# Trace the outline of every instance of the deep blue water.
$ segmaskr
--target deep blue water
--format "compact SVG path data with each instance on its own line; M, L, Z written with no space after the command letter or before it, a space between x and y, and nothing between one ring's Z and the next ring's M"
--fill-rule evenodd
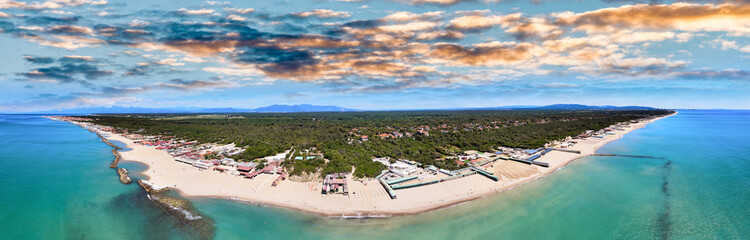
M697 111L681 111L676 115L653 123L601 148L598 153L651 156L655 158L607 157L587 157L576 161L552 175L506 192L454 207L418 215L385 219L347 220L327 218L281 209L251 205L216 199L191 199L198 210L215 222L217 239L347 239L351 238L380 239L664 239L750 239L750 111L701 110ZM108 166L112 159L111 148L100 141L97 136L74 125L26 115L0 115L0 221L0 239L180 239L194 236L189 227L184 226L152 205L137 185L122 185ZM122 163L137 177L143 166L131 163Z

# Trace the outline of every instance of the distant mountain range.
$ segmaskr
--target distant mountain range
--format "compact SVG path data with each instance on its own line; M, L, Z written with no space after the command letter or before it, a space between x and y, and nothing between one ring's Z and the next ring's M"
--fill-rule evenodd
M532 107L524 107L510 108L513 109L529 109L550 110L652 110L657 108L641 106L613 106L609 105L599 106L594 106L575 104L556 104L552 105Z
M357 111L357 110L340 107L336 106L323 106L304 104L300 104L298 105L273 105L254 109L254 112L340 112Z
M653 110L658 108L642 106L610 106L612 105L595 106L576 104L556 104L552 105L539 106L535 105L514 105L494 107L476 108L461 108L439 109L437 110Z
M261 113L284 112L338 112L357 111L357 110L334 106L324 106L305 104L297 105L272 105L253 109L231 108L150 108L114 106L110 107L79 108L33 112L30 113L37 114L107 114L126 113L137 114L160 113L239 113L254 112Z
M138 114L161 113L250 113L254 112L259 113L305 112L339 112L366 111L333 106L326 106L305 104L291 105L277 105L279 104L251 109L233 108L152 108L128 107L115 106L109 107L79 108L70 109L32 112L30 113L37 114L110 114L125 113ZM639 106L612 106L608 105L602 106L594 106L575 104L555 104L553 105L540 106L528 105L518 105L494 107L482 108L470 108L440 109L441 110L649 110L657 108ZM429 109L413 109L416 110L431 110Z

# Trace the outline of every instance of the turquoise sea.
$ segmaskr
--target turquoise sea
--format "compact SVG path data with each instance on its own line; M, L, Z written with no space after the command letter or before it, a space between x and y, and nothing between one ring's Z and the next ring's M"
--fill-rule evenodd
M750 111L710 110L684 110L676 115L653 123L601 148L598 153L651 156L656 158L610 157L585 157L551 175L509 191L453 207L418 215L383 219L345 219L329 218L270 207L252 205L217 199L190 199L199 212L215 224L215 239L605 239L750 239ZM111 148L99 140L96 135L71 124L44 119L37 115L0 115L0 223L0 239L190 239L200 235L153 204L136 184L125 185L119 182L116 173L107 167L112 159ZM144 166L131 163L122 163L137 179Z

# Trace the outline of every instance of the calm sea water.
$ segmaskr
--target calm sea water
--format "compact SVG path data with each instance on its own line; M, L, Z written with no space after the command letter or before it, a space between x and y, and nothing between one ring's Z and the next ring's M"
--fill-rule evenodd
M674 116L648 125L600 149L600 153L650 156L655 158L609 157L588 157L579 160L552 175L509 191L458 206L418 215L385 219L346 220L320 217L278 208L257 206L216 199L190 199L201 213L215 222L217 239L403 239L666 239L750 239L750 111L712 111L682 111ZM91 133L69 124L43 119L38 116L0 115L0 222L0 239L181 239L195 236L190 229L152 205L137 185L122 185L113 171L107 167L112 159L111 149ZM144 167L126 162L125 167L134 172Z

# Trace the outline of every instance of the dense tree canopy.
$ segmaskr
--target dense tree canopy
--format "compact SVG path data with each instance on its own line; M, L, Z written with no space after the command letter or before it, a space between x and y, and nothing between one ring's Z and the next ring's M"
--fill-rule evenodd
M668 114L666 110L612 111L551 111L529 110L502 110L498 111L405 111L383 112L309 113L256 113L221 115L217 118L193 115L116 115L96 116L95 123L140 132L144 134L172 136L201 142L234 143L247 150L234 158L245 161L272 155L294 148L299 150L315 147L330 161L325 165L321 159L303 163L292 163L293 173L310 172L321 166L326 173L351 171L352 166L356 167L356 176L371 177L380 173L384 166L370 160L374 157L388 157L413 160L426 165L434 165L441 168L456 169L456 163L443 158L464 150L491 151L493 147L502 146L521 148L538 148L550 141L576 135L586 130L603 128L619 122L650 116ZM364 135L369 137L367 141L362 141Z

